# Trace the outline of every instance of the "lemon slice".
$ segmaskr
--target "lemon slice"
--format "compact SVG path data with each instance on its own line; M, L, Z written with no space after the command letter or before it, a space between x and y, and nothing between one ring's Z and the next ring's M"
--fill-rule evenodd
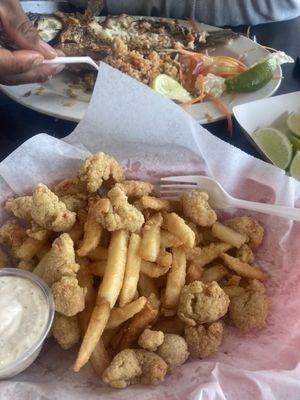
M300 137L300 114L298 113L291 113L288 118L287 121L288 128L290 129L293 134Z
M179 83L176 80L165 74L160 74L151 82L150 87L162 95L169 98L169 99L176 100L179 102L184 102L192 99L192 97L188 91Z
M290 166L290 167L289 171L291 176L297 180L300 181L300 151L298 150L295 155Z
M253 133L253 138L257 144L263 151L272 162L274 164L282 169L286 169L289 165L292 159L293 149L292 145L287 137L281 132L276 129L268 127L270 128L262 128Z

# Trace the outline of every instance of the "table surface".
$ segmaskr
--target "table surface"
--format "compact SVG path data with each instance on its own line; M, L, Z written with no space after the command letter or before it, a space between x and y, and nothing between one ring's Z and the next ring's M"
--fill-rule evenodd
M77 123L56 119L28 109L14 102L4 95L0 93L0 161L27 139L39 133L47 133L56 137L61 138L72 132ZM295 19L288 21L257 25L251 28L251 36L255 35L258 42L271 47L284 51L295 59L300 55L300 17ZM252 155L260 158L260 155L247 139L236 121L234 121L234 127L233 134L230 138L226 128L226 120L204 125L213 134ZM295 91L300 90L300 79L293 76L293 65L289 64L283 66L284 78L279 89L276 94L282 94ZM244 25L233 29L239 32L245 33L247 29Z

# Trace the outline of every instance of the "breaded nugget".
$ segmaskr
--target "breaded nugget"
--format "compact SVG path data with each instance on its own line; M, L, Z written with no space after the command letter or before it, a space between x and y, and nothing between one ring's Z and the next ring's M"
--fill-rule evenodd
M32 196L22 196L24 197L10 198L8 199L5 204L5 209L10 212L14 214L17 218L19 218L27 220L31 220L32 200Z
M120 182L124 180L124 174L122 168L114 158L105 154L101 152L98 152L93 155L89 156L83 163L80 168L79 175L79 179L86 184L89 193L94 193L101 187L102 183L110 178L112 178L114 182Z
M249 216L242 216L226 220L222 222L223 224L242 234L245 234L249 239L248 243L251 248L255 248L259 246L263 239L264 234L264 230L263 226L259 224L257 220Z
M172 334L166 333L164 336L164 340L162 344L158 347L157 354L167 363L168 367L168 372L172 372L173 369L183 364L187 359L189 355L187 344L184 338L176 334Z
M32 197L33 201L31 213L32 218L37 224L46 229L55 231L56 232L61 232L70 230L74 224L76 219L76 214L68 210L65 204L52 192L48 189L46 185L40 183L34 187Z
M60 346L65 350L69 349L73 346L79 341L80 337L80 330L77 318L77 316L69 317L64 316L58 313L56 313L52 329L52 334Z
M143 331L138 340L138 342L139 346L146 350L154 352L157 350L158 346L162 345L162 344L164 340L164 334L162 331L158 331L152 330L147 328Z
M85 300L86 288L79 287L78 281L75 277L69 276L63 276L60 280L56 282L51 286L51 290L53 295L55 306L56 311L68 317L73 316L77 314L83 310L85 306Z
M144 196L149 195L153 190L153 185L149 182L140 181L134 180L126 180L122 182L115 185L123 190L127 197L132 198L140 198Z
M208 284L199 281L196 281L184 286L181 292L177 315L188 325L194 326L198 323L199 324L214 322L226 314L229 304L229 298L221 287L216 282L212 282Z
M224 326L222 322L217 321L210 324L205 325L191 326L186 326L185 331L185 339L187 343L189 352L192 357L199 358L203 358L207 357L216 352L221 344L223 338L224 330Z
M206 192L201 192L197 190L191 190L193 191L183 193L181 197L183 208L183 214L193 222L197 225L204 227L212 226L217 220L217 216L214 210L210 206L208 202L209 197Z

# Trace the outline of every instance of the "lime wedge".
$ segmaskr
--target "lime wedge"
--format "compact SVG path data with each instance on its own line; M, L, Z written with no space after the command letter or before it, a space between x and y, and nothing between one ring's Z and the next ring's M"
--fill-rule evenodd
M253 138L258 145L272 162L274 164L282 169L286 169L289 165L291 161L292 157L293 151L292 145L287 137L281 132L276 129L268 127L270 128L262 128L253 133Z
M180 102L184 102L192 99L192 97L188 91L179 83L176 80L165 74L160 74L151 82L150 87L162 95L171 99L176 100Z
M242 93L245 92L252 92L260 89L268 83L272 78L277 67L277 62L275 57L269 56L247 70L231 78L227 78L225 82L226 88L229 93L234 92Z
M289 169L290 175L297 180L300 181L300 151L297 151L293 159Z
M288 128L290 129L293 134L300 137L300 114L298 113L291 113L288 118L287 121Z
M276 118L276 120L269 126L276 129L287 135L289 137L291 134L289 129L287 125L287 120L289 115L288 111L285 111Z
M289 139L293 146L295 152L299 150L300 150L300 137L297 137L293 135L292 134L289 138Z

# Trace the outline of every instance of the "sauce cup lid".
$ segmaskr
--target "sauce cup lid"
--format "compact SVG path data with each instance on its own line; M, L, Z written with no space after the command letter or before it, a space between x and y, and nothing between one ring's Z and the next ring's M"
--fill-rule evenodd
M30 358L39 348L47 337L52 325L54 317L55 311L55 307L53 297L51 292L49 288L45 282L33 273L28 271L16 268L0 268L0 277L7 276L24 278L32 282L41 290L45 297L48 308L48 318L39 338L35 341L29 349L23 353L13 362L7 365L0 369L0 374L5 375L6 370L10 370L17 369L19 365L26 362L26 360Z

